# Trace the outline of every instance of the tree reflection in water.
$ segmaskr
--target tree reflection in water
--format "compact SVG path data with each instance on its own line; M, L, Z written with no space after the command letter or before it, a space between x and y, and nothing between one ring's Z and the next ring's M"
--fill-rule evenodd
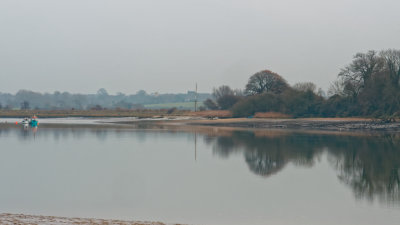
M267 177L280 171L289 163L292 163L299 166L313 166L315 162L321 154L327 152L329 162L337 172L339 180L352 188L356 198L365 198L371 200L377 199L385 202L400 203L400 135L396 134L368 135L354 135L350 136L340 135L315 134L299 133L285 133L242 131L233 131L230 135L209 137L206 138L208 143L212 145L214 153L223 157L227 157L233 153L242 153L249 168L255 174Z
M57 141L67 138L81 139L88 135L94 135L100 140L104 140L109 135L134 138L141 141L145 140L146 132L152 132L152 139L159 135L164 137L169 135L175 136L178 132L180 136L185 135L189 138L193 136L190 132L204 133L204 142L212 147L214 154L223 158L227 158L232 154L242 154L250 170L255 174L267 177L280 171L289 163L304 167L312 167L322 154L327 153L329 162L337 172L339 180L351 188L358 199L379 200L390 203L400 204L400 134L360 134L344 135L340 133L338 135L317 133L273 131L239 131L235 130L223 131L208 128L204 130L197 128L171 130L163 127L158 127L146 131L147 127L139 127L133 133L131 128L123 127L116 128L96 126L88 127L72 126L66 127L65 125L61 127L55 126L42 127L38 134L43 138L51 138ZM34 134L31 130L16 129L11 126L3 126L0 130L0 137L8 137L11 130L18 131L20 139L31 140Z

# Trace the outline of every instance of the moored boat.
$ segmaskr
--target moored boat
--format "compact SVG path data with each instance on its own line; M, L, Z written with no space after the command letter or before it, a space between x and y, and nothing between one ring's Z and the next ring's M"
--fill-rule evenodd
M37 127L39 123L38 122L37 116L35 115L34 115L29 122L29 125L33 127Z
M24 126L26 126L37 127L39 123L38 120L38 119L36 115L33 116L33 117L29 119L28 117L27 119L27 117L22 120L21 124Z
M28 118L24 118L21 123L21 124L25 125L29 125L30 121Z

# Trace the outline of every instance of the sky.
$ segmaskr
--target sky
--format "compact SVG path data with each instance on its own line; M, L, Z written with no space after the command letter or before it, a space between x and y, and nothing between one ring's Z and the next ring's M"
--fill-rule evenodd
M326 90L336 78L340 68L348 64L356 53L374 49L400 48L400 1L394 0L208 0L0 0L0 92L15 93L22 88L42 92L67 91L73 93L94 93L102 87L112 94L119 92L132 94L142 89L150 93L181 93L194 89L197 81L199 92L211 92L213 87L228 85L234 88L244 88L249 77L258 71L269 69L281 75L291 84L309 81Z

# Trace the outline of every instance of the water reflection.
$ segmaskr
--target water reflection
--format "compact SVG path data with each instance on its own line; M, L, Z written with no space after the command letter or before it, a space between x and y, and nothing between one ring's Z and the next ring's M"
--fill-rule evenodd
M188 140L193 140L194 160L197 160L197 144L202 140L207 146L211 147L214 155L223 159L238 154L242 155L245 162L252 173L267 178L282 171L289 164L304 167L313 167L323 154L327 154L330 165L335 169L339 180L353 191L356 198L360 199L377 200L389 203L400 203L400 134L348 135L271 131L216 130L212 128L191 128L186 130L163 127L143 127L132 129L132 127L88 126L48 126L42 125L40 131L33 128L24 129L11 126L0 127L0 137L7 137L13 132L17 132L20 140L31 140L39 137L45 139L52 139L56 141L62 141L66 139L83 139L88 135L96 137L99 141L103 141L110 137L124 138L126 137L134 139L140 143L147 139L151 131L151 138L155 139L159 136L165 137L172 136L186 136Z
M254 173L266 177L279 172L290 162L298 166L311 167L322 153L327 152L329 161L332 166L337 172L339 180L351 188L357 198L365 198L371 200L377 199L384 202L400 203L400 136L396 134L370 135L355 135L351 136L295 133L260 133L249 131L235 131L227 136L221 136L205 137L207 143L213 146L213 150L218 156L227 157L231 154L236 153L242 153L249 168Z
M157 127L145 125L141 125L137 127L113 125L76 125L54 124L41 124L40 131L38 127L31 127L17 126L10 124L0 124L0 138L4 138L16 133L19 139L28 141L37 137L45 139L52 139L56 141L61 141L69 139L84 139L90 136L95 136L100 141L115 137L120 138L129 137L143 143L148 137L150 131L152 134L152 138L159 136L175 136L177 132L180 135L187 135L188 139L192 139L193 135L185 132L170 130L164 127Z
M20 136L19 134L20 139L25 140L27 140L31 138L31 136L34 140L36 138L36 134L38 130L38 127L32 127L28 125L23 125L20 130Z

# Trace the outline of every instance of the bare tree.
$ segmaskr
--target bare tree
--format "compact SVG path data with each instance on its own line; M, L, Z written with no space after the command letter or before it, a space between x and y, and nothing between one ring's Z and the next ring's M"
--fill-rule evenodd
M266 93L270 92L271 93L280 93L282 92L289 87L289 86L285 80L279 75L269 70L266 70L258 72L250 77L248 83L247 83L245 91L247 95L252 95Z
M136 92L136 95L141 96L146 96L147 95L146 91L142 90L140 90Z
M342 81L343 86L345 94L356 97L365 86L365 83L369 81L374 73L380 72L378 71L382 69L383 59L375 51L371 50L366 53L357 53L353 58L353 62L346 66L347 67L342 68L338 76Z
M212 96L216 99L218 99L224 96L229 95L234 95L234 91L228 86L227 85L223 85L217 88L214 88L213 91Z
M384 67L389 73L390 78L395 85L400 86L400 50L390 49L386 50L384 50L380 52L380 55L383 59L385 63Z
M109 95L106 89L105 88L101 88L97 91L97 95L102 96L108 96Z
M236 89L233 91L235 96L244 96L245 94L243 90L241 89Z
M220 109L228 109L232 107L236 102L238 102L241 97L241 96L236 95L241 93L240 92L232 90L229 86L225 85L221 86L213 89L212 97L213 96L214 97L217 104ZM211 102L207 102L209 109L213 108Z
M217 104L211 99L209 98L207 99L203 102L203 103L205 107L211 110L217 110L218 108Z
M327 96L325 92L322 88L318 88L317 95L324 98L327 98Z
M26 101L26 100L22 102L21 105L21 109L26 110L30 109L30 105L28 101Z
M300 82L298 83L297 83L293 85L293 89L304 92L310 91L315 92L317 87L316 86L314 83L310 82Z
M225 95L217 99L217 102L220 108L224 110L229 109L235 104L239 101L240 97L233 95Z
M328 96L330 97L335 95L344 96L344 86L343 81L342 79L338 79L330 84L330 86L328 90Z

